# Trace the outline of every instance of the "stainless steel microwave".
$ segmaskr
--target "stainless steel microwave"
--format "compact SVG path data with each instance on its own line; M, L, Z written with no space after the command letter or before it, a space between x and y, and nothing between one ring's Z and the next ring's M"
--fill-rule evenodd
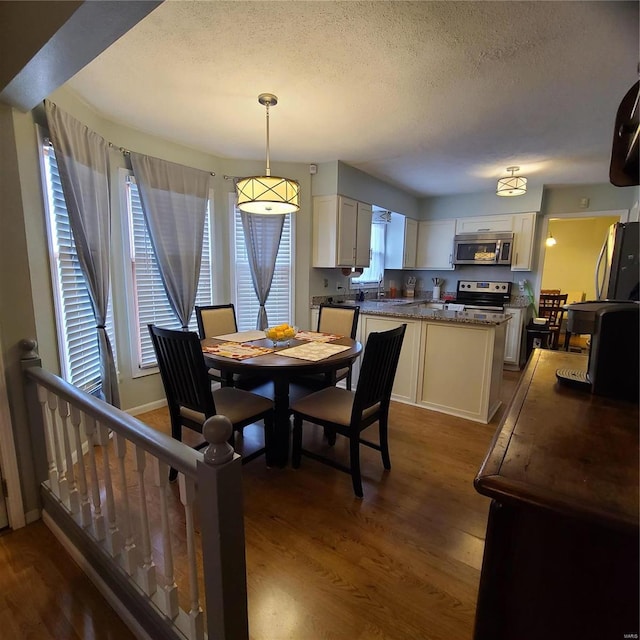
M470 233L455 235L454 240L453 263L457 265L473 264L478 265L511 265L514 234L510 232L484 232L482 233Z

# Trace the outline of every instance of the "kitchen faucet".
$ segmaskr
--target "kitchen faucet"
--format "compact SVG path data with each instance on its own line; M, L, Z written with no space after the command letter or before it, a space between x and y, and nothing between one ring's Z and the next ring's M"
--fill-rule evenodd
M380 274L377 287L377 299L380 299L384 297L384 291L382 288L383 279L383 275L381 274Z

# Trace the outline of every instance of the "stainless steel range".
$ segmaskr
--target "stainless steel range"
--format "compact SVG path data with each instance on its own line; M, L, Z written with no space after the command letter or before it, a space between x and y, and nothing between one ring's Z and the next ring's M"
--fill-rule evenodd
M484 281L461 281L458 282L455 304L464 304L466 309L481 309L490 311L503 312L505 306L510 301L512 282Z

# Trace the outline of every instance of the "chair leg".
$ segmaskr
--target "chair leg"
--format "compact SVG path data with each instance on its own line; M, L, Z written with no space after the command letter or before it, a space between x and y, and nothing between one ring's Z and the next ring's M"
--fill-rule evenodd
M346 379L346 389L350 391L351 391L352 387L352 371L351 367L349 367Z
M385 469L390 470L391 467L388 444L388 425L387 416L381 416L379 420L379 439L383 464Z
M172 419L171 422L171 432L172 438L180 442L181 442L182 431L182 427L178 420ZM170 468L169 475L169 482L174 482L177 480L178 472L175 468Z
M273 445L273 432L274 426L273 413L269 413L268 415L264 417L264 433L265 453L265 457L267 457L267 452L270 452Z
M360 464L359 451L360 447L359 438L359 433L352 433L350 437L350 466L353 488L354 492L358 498L363 498L363 492L361 478Z
M337 438L335 429L334 429L330 427L324 427L324 435L327 439L328 443L330 446L334 446L336 442L336 438Z
M294 415L293 426L292 449L292 464L293 468L299 468L301 460L302 436L302 418L298 415Z

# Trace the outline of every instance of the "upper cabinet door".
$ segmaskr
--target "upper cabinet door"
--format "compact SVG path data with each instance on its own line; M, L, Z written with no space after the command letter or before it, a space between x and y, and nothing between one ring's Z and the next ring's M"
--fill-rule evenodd
M416 264L416 268L434 270L453 270L453 248L456 225L456 219L447 219L432 221L418 221L418 240Z
M418 229L418 222L403 215L398 213L392 212L390 221L386 226L385 257L385 269L404 269L415 268L416 264L417 237Z
M368 267L370 264L371 250L371 236L372 214L372 206L358 201L357 206L356 248L356 255L355 266L360 267Z
M418 221L406 217L405 224L404 237L403 268L416 268L418 231Z
M329 268L358 266L365 267L370 265L370 251L372 210L371 205L338 195L316 196L313 200L313 243L312 266Z
M530 271L532 267L534 255L534 246L536 215L535 213L526 213L512 215L513 222L514 242L511 271Z
M497 215L495 216L484 216L465 218L458 218L456 221L456 234L469 233L496 232L507 232L512 231L512 215Z
M348 267L356 265L356 242L358 227L358 203L354 200L340 196L338 200L337 266L343 266Z

